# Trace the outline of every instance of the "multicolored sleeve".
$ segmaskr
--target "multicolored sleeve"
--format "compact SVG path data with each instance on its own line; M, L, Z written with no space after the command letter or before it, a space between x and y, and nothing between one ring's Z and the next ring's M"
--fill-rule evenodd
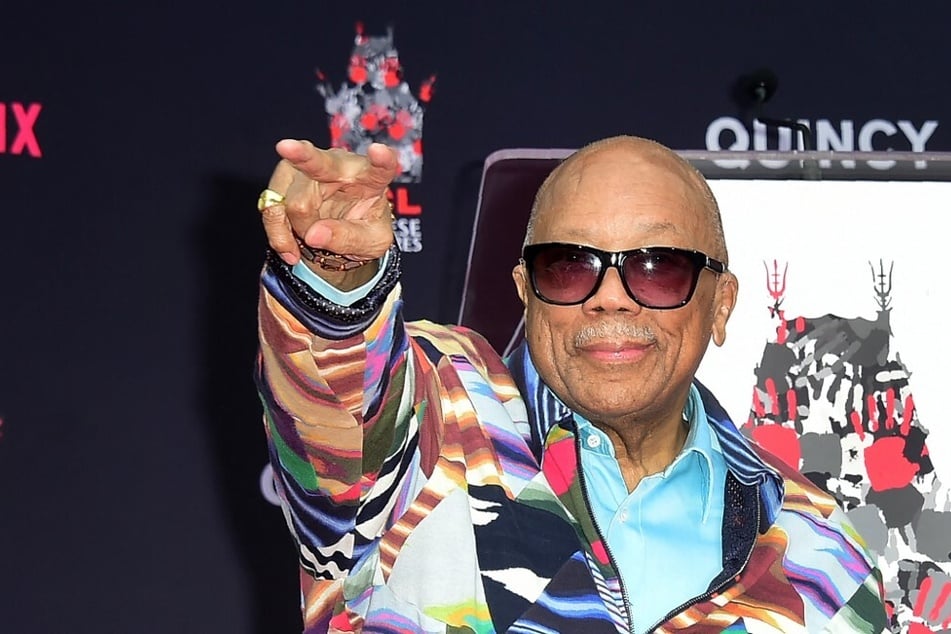
M823 632L846 632L879 633L888 631L888 618L881 575L864 540L832 497L780 460L773 457L773 465L783 476L785 487L784 509L777 521L789 541L784 563L785 575L802 597L805 621L808 631L818 631L821 622Z
M263 274L259 306L260 352L255 376L262 402L270 455L289 528L298 542L306 611L309 593L321 595L320 602L341 591L342 580L385 528L387 498L399 495L396 473L400 455L408 453L406 425L411 416L413 380L406 369L408 344L400 310L399 287L399 252L392 249L384 275L366 297L348 307L333 304L296 278L275 253L269 253ZM393 486L375 486L380 480L393 478Z

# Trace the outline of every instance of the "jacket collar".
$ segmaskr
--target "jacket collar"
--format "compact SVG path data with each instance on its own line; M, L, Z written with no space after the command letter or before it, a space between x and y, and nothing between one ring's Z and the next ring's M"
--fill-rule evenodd
M760 458L748 440L742 435L725 410L709 390L695 379L694 384L699 392L708 421L720 444L727 468L741 484L758 487L764 514L761 531L774 522L783 502L783 481L781 476ZM527 345L525 341L505 360L523 397L528 411L528 420L531 432L530 445L535 456L540 461L546 436L552 426L562 423L570 423L572 412L548 387L541 379L528 353Z

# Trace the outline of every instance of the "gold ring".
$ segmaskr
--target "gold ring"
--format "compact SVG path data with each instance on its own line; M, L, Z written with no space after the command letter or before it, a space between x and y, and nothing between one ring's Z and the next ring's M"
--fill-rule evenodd
M257 209L261 212L270 207L278 205L283 205L285 202L285 196L268 188L263 190L259 196L257 204Z

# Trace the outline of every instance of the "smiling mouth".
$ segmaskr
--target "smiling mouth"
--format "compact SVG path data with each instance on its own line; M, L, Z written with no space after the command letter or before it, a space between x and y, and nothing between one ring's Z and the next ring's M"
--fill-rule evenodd
M577 347L582 355L604 362L634 362L645 356L648 350L653 344L649 342L621 341L623 342L609 341L594 341Z

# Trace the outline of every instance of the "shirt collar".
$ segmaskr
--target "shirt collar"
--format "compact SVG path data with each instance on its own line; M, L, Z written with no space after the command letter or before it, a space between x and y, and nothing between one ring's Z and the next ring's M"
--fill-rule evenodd
M764 512L762 530L774 523L783 502L783 480L776 470L766 464L734 424L722 406L706 387L695 380L691 389L699 392L701 403L704 407L705 418L711 427L712 433L729 471L745 486L758 486ZM527 349L527 343L523 340L519 347L508 357L507 362L527 406L527 415L533 450L537 459L541 460L545 440L552 427L571 420L571 412L544 383L538 375Z
M714 478L717 473L725 474L725 463L717 440L710 427L699 391L695 386L691 385L683 415L688 427L688 433L684 445L679 453L663 472L664 477L677 470L691 469L696 470L698 492L703 504L703 522L709 516L714 487ZM594 451L615 457L613 444L607 435L579 414L574 413L573 417L577 423L579 433L583 439L593 435L601 440L596 444L582 443L582 451ZM696 455L696 460L690 460L691 455Z
M726 464L717 439L710 426L701 396L695 385L691 384L684 410L684 417L689 426L687 438L683 449L669 469L683 456L690 452L696 453L699 458L698 462L702 476L700 480L701 495L703 500L704 509L702 522L706 520L710 512L713 494L715 477L725 477Z

